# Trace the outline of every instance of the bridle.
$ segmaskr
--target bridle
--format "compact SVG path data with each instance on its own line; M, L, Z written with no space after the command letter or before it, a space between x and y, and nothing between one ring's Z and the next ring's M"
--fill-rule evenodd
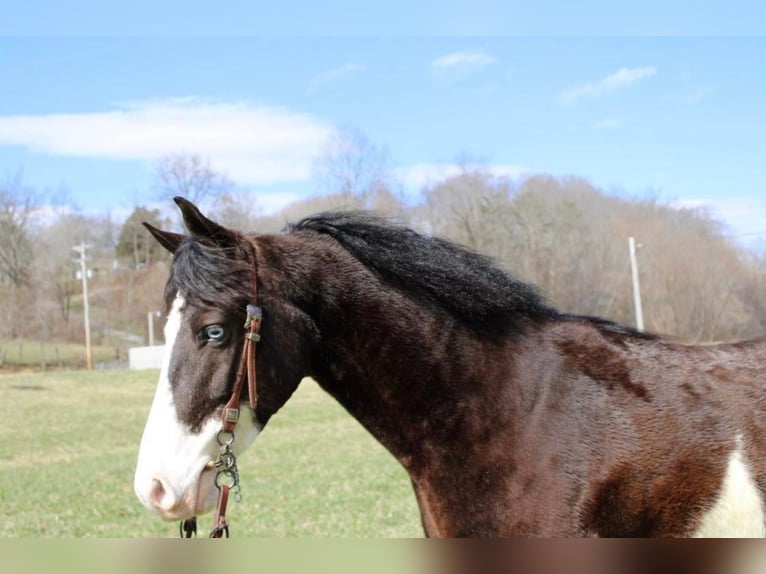
M257 304L257 281L255 247L251 244L253 260L252 302L246 306L245 334L243 348L231 397L223 407L222 416L223 427L216 437L219 447L219 453L217 459L208 463L208 468L216 468L215 485L219 492L214 519L214 525L208 537L213 538L229 537L229 525L225 516L229 493L233 490L236 502L240 499L239 488L239 477L235 455L231 447L235 438L234 431L239 420L241 395L247 379L249 404L254 412L258 401L256 382L256 344L260 339L259 333L263 315L262 310ZM179 531L182 538L190 538L197 535L196 516L180 523Z

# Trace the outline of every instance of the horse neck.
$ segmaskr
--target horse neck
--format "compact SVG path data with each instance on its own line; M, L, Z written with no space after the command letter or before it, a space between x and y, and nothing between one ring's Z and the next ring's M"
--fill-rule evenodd
M426 451L440 451L443 442L455 442L457 433L469 441L487 430L481 425L491 424L491 412L502 395L504 418L510 413L513 393L508 392L509 370L508 341L500 336L480 335L442 309L417 301L375 275L339 246L320 255L303 252L312 262L304 267L312 277L311 293L321 293L310 304L312 317L321 335L321 344L312 357L310 374L409 469L421 464ZM305 278L292 281L295 286ZM488 400L495 405L479 404Z

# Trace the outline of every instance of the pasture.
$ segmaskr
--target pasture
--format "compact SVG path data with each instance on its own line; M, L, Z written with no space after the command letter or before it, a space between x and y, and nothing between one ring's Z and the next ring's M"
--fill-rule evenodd
M0 523L0 537L177 537L177 524L160 521L141 506L133 493L132 480L138 446L159 373L155 371L72 371L0 375ZM417 508L407 474L368 433L312 381L306 380L251 448L239 460L243 501L230 504L228 514L233 537L422 537ZM209 515L199 518L200 535L205 536L213 518Z
M83 344L57 342L49 343L22 339L8 340L0 339L0 368L6 367L10 370L36 369L57 368L80 369L85 367L85 349ZM94 364L108 363L120 360L127 361L127 349L109 346L93 345L92 350Z

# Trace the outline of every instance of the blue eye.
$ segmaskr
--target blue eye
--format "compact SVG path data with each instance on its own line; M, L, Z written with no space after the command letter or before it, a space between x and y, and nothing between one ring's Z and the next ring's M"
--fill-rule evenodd
M214 342L218 342L222 341L225 337L226 332L223 326L219 324L212 324L214 325L209 325L204 328L204 335L207 340Z

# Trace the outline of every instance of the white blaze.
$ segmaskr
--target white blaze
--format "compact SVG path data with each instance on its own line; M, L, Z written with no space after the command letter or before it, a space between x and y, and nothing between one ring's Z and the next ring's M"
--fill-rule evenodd
M215 504L217 492L214 486L214 470L205 468L208 462L216 458L219 450L216 438L223 425L217 413L206 421L199 433L192 433L189 427L178 419L168 372L176 338L181 326L184 300L180 295L175 298L164 329L166 346L159 381L141 442L134 480L134 489L139 499L146 507L155 511L168 520L184 519L211 510ZM260 430L256 424L252 409L242 404L239 422L235 430L236 439L232 447L237 456L253 442Z

